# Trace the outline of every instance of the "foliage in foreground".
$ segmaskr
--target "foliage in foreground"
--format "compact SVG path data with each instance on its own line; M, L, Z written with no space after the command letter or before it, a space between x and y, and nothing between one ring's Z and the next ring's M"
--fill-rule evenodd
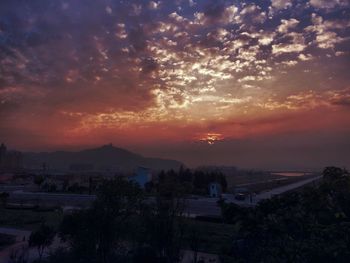
M39 262L41 262L45 249L50 246L53 242L55 235L56 234L54 229L50 226L43 224L37 229L37 230L32 232L29 238L29 247L34 247L37 249L39 257Z
M105 263L110 262L177 262L183 234L181 216L184 206L184 202L174 184L160 185L161 190L153 200L145 200L139 186L118 177L113 180L106 181L99 187L97 200L89 209L76 212L64 218L59 231L61 238L69 244L69 250L58 252L51 256L50 262L79 262L90 263L101 262Z
M223 204L222 209L224 218L228 223L235 224L238 230L233 241L233 249L230 254L237 260L244 262L350 262L350 179L347 171L333 167L329 167L324 170L324 180L316 187L310 187L297 192L289 193L282 196L261 202L256 208L242 208L232 204Z

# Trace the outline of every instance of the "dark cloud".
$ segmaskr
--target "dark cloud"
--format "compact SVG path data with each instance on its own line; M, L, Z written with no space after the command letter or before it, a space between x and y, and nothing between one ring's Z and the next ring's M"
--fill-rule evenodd
M146 58L144 59L143 59L141 64L142 70L142 71L144 74L148 74L157 70L159 66L156 60L152 58Z
M128 35L129 40L132 46L136 52L144 51L146 49L147 45L147 39L143 29L141 26L139 26L135 28L131 28Z
M219 33L218 30L213 30L215 31L210 32L204 36L202 38L199 43L201 45L205 47L217 47L222 48L224 43L223 44L224 40L220 35L220 31Z
M218 0L220 1L211 0L213 1L209 1L210 3L206 5L205 10L204 8L204 13L208 18L213 20L214 21L221 19L224 14L225 10L225 5L224 1Z
M335 105L343 106L348 107L350 107L350 96L349 96L347 97L346 97L334 100L333 103Z

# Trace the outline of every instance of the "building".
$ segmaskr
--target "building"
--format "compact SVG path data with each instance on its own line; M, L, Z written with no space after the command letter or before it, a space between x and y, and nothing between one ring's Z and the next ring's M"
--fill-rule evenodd
M218 182L214 182L209 184L209 193L210 197L217 198L221 197L222 191L222 189L221 184L217 183Z
M138 168L135 174L129 177L129 181L132 181L138 184L139 184L140 187L144 189L146 184L152 180L152 174L150 169L148 168L142 167L138 167Z
M21 153L16 151L8 151L6 146L2 143L0 147L0 172L14 172L19 171L22 169L23 163L23 158Z
M249 192L248 188L242 187L235 187L233 193L236 194L249 194Z

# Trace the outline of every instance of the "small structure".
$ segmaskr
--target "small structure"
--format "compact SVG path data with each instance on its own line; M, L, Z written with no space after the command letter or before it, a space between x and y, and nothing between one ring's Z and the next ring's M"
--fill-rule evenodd
M139 184L140 187L144 189L146 184L152 180L152 174L150 169L148 168L142 167L138 167L136 174L133 175L128 178L130 182L131 181L132 181L138 184Z
M252 196L249 190L247 189L249 188L241 187L236 187L233 192L236 200L241 201L245 201L247 197L249 197L251 204L252 202Z
M222 189L221 184L217 183L218 182L214 182L209 184L209 193L210 197L217 198L221 197L222 191Z
M244 187L235 187L233 191L234 194L247 194L249 193L249 189Z

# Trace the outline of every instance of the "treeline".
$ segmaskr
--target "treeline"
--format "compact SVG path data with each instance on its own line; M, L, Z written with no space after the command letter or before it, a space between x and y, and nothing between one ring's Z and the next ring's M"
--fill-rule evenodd
M168 183L173 185L177 185L178 189L184 194L192 194L207 195L209 192L209 184L215 182L220 184L224 193L227 189L227 183L226 178L221 172L217 171L212 171L208 172L200 170L192 170L181 167L178 172L173 170L165 171L160 172L157 178L154 182L150 182L146 187L146 190L149 192L159 191L159 183L163 187Z
M316 186L311 186L299 191L290 193L261 202L256 208L244 208L231 204L222 204L223 217L226 223L234 224L237 228L237 232L233 234L233 244L227 252L235 262L303 262L307 263L334 262L350 262L350 179L348 171L334 167L327 167L323 173L323 180Z
M194 171L181 166L178 171L171 170L167 171L161 171L151 182L147 183L145 189L147 193L151 193L153 194L159 191L158 186L160 183L164 188L164 184L168 182L172 184L176 184L181 192L185 194L192 194L207 195L209 190L208 188L209 184L215 182L221 185L223 192L227 191L227 182L225 176L219 171L204 171L199 169ZM69 178L65 178L62 182L59 188L55 180L46 180L45 176L41 175L33 175L33 181L41 190L49 192L63 192L83 194L93 194L97 192L98 185L104 180L98 178L98 180L89 177L88 182L84 185L77 183L79 182L70 183ZM122 177L126 175L120 174L118 175Z

